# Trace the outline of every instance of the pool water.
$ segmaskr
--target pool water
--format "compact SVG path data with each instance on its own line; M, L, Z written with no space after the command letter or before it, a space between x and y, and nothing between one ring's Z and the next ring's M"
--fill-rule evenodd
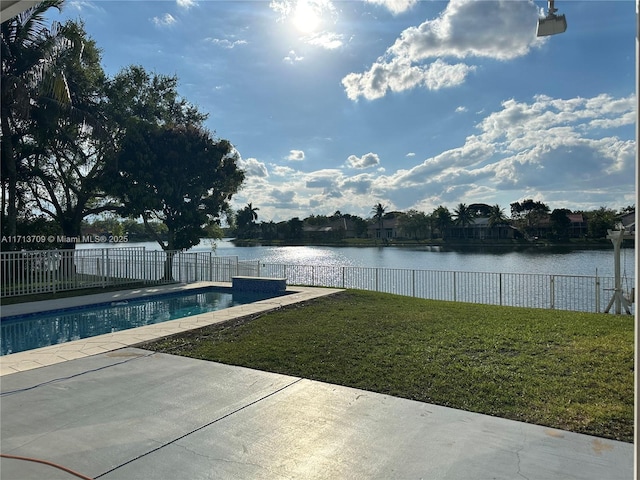
M162 322L250 303L274 297L273 293L234 292L229 288L207 288L190 290L186 292L155 296L137 300L133 299L126 302L115 302L33 314L2 318L0 324L0 355L5 355L133 328Z

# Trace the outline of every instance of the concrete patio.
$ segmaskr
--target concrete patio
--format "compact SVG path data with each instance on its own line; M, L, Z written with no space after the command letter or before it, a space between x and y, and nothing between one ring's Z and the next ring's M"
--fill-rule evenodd
M378 479L438 479L619 480L633 478L633 445L574 433L477 414L299 378L163 354L136 348L126 348L2 377L1 427L2 433L2 453L48 460L95 479ZM2 458L0 464L2 480L69 479L73 476L52 467L26 461Z

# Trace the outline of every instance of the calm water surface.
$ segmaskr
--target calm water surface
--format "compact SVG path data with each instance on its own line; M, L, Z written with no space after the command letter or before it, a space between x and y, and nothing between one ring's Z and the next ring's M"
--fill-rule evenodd
M265 263L308 265L328 265L452 271L520 273L563 274L568 275L594 275L613 276L614 268L613 247L600 250L572 250L564 248L535 248L520 250L497 248L454 250L444 249L440 247L377 247L271 246L237 247L227 240L218 241L214 251L210 240L203 240L201 244L191 249L191 252L213 251L217 256L238 256L240 260L253 260ZM635 274L635 250L631 248L622 249L622 273L632 279ZM140 242L116 245L115 246L144 247L148 250L160 250L156 242ZM82 244L77 248L93 248L114 247L113 244Z

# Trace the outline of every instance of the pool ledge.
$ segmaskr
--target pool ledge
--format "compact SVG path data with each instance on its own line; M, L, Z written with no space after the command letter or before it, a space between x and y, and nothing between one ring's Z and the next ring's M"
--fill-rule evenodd
M189 330L227 321L244 316L265 312L284 306L336 293L341 289L289 286L286 291L290 294L252 303L160 323L69 342L3 356L0 356L0 376L6 375L80 358L112 351ZM2 307L3 316L21 315L60 308L70 308L83 305L113 301L120 301L136 297L149 296L211 286L220 287L231 287L230 283L214 282L196 282L198 283L163 286L60 299L52 301L19 304Z

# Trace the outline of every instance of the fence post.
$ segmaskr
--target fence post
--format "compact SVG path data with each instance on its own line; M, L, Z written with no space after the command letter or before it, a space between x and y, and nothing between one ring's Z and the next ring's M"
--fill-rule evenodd
M50 252L47 251L45 254L46 256L45 269L46 267L45 277L45 281L47 286L53 285L52 284L50 280ZM3 275L4 273L4 268L3 269ZM3 265L4 267L4 262L3 261Z
M213 281L212 268L212 252L209 252L209 265L208 272L209 278L206 280L210 281Z
M342 288L345 288L345 268L343 265L342 270Z
M550 299L551 303L550 308L553 309L555 308L555 279L554 275L550 275Z
M412 270L412 297L415 297L415 270Z
M171 258L172 266L172 273L174 273L173 264L177 256L177 277L169 278L165 279L165 283L170 283L170 280L173 280L182 283L183 275L183 259L181 254L174 252Z
M453 273L453 300L454 302L457 301L457 278L455 270Z
M596 268L595 283L595 311L596 313L600 313L600 282L598 274Z
M53 286L53 291L54 295L56 293L57 285L57 278L55 278L55 279L51 281L51 283ZM51 268L49 268L50 273L49 278L51 278Z
M97 259L97 265L98 271L97 273L101 275L102 279L102 283L103 289L106 285L106 278L105 257L105 249L103 248L102 247L101 252L100 259Z
M111 279L111 266L109 256L109 249L105 249L106 255L106 267L107 283L109 284L112 282L108 281Z
M499 276L499 305L502 306L503 298L503 284L502 273L500 273Z

